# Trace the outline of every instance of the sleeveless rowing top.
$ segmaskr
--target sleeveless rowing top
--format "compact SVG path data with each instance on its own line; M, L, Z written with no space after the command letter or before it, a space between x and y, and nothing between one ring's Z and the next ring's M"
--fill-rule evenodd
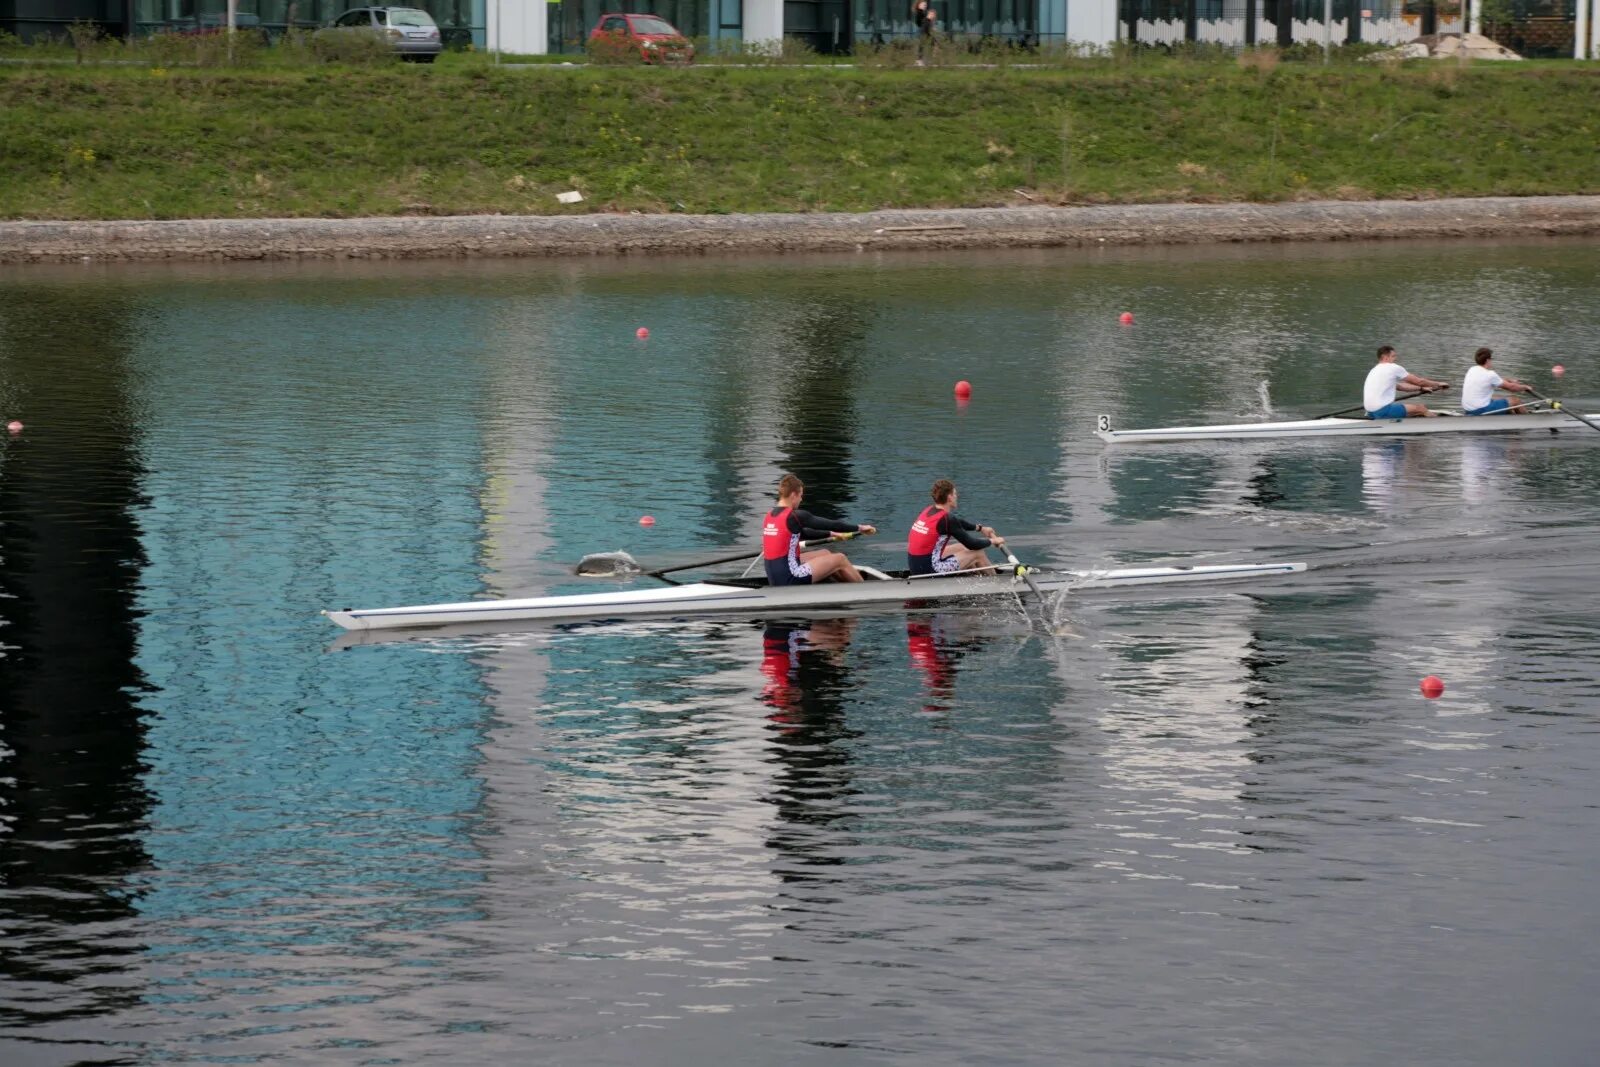
M912 525L907 543L908 567L912 574L934 573L933 560L943 555L948 536L939 533L938 528L946 509L936 505L931 505L922 511Z
M765 572L770 585L808 584L811 580L808 566L801 561L797 552L801 534L790 530L790 518L793 508L772 508L764 520L762 539L762 553Z
M794 556L798 535L790 533L788 521L792 508L773 508L766 514L762 534L762 558L767 561L783 560Z

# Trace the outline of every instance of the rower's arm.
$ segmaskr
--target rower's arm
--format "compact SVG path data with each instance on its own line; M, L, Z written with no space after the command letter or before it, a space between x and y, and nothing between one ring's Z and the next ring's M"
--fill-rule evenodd
M1420 388L1431 389L1438 389L1447 388L1449 383L1445 381L1430 379L1408 372L1401 382L1415 385Z
M790 524L798 524L802 539L811 539L831 533L852 533L858 530L857 524L824 518L805 511L796 510L790 513Z
M945 526L944 532L953 537L969 550L980 550L990 547L992 543L989 539L976 532L979 528L976 524L949 514L942 520Z

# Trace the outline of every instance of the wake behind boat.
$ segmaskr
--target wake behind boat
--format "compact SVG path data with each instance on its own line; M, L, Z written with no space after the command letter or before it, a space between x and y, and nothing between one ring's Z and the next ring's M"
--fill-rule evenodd
M389 629L550 620L595 620L700 615L720 613L764 613L853 607L857 605L944 601L998 596L1017 597L1031 594L1030 578L1039 593L1253 579L1306 571L1302 562L1130 568L1094 571L1041 571L1019 567L997 574L964 573L917 576L860 566L864 581L857 583L827 582L807 585L769 586L761 577L696 582L664 588L373 609L346 609L322 613L345 630Z
M1107 443L1124 444L1222 440L1306 439L1336 437L1376 437L1460 433L1491 433L1544 431L1549 433L1582 428L1576 419L1600 419L1600 415L1578 416L1558 408L1515 415L1507 414L1468 416L1453 412L1440 412L1438 417L1372 419L1364 417L1326 417L1307 420L1118 430L1113 428L1109 416L1099 415L1095 434Z

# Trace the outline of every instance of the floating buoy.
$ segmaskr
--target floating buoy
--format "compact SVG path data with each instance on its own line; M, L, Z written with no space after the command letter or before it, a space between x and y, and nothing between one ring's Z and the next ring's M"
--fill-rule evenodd
M969 381L961 380L956 383L954 387L954 394L957 398L962 399L970 398L972 391L972 387Z
M650 334L648 328L640 326L636 331L636 337L640 339L647 339Z
M22 422L17 420L13 420L7 423L7 430L13 434L21 432L23 430L24 426Z
M1443 680L1436 676L1430 675L1422 679L1419 687L1422 694L1430 699L1438 697L1444 692L1445 686Z
M1134 323L1134 314L1126 311L1120 314L1119 320L1122 325L1130 325Z
M1563 365L1557 364L1551 368L1551 374L1556 377L1560 377L1564 375L1565 369Z
M648 527L653 526L656 521L653 516L645 515L638 520L640 526Z

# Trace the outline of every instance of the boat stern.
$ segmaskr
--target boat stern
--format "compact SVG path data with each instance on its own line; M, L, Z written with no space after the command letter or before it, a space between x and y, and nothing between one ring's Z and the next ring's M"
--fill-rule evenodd
M343 629L348 630L363 630L369 628L365 622L358 618L352 613L352 609L342 610L323 610L319 613Z

